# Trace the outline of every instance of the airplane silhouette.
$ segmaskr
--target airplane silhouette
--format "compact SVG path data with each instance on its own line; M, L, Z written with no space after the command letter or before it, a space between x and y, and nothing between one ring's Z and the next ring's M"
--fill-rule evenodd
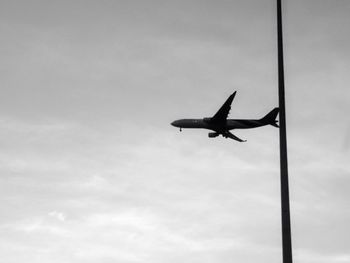
M221 135L226 138L230 138L237 141L242 142L246 141L239 138L230 132L230 130L237 129L246 129L255 128L267 125L271 125L278 128L278 126L276 118L279 112L279 108L275 108L262 118L260 119L227 119L229 113L231 108L231 104L235 96L237 91L235 91L226 101L221 107L216 114L212 117L200 119L184 119L176 120L170 124L181 129L179 130L182 131L182 128L199 128L213 130L208 135L209 138L213 138Z

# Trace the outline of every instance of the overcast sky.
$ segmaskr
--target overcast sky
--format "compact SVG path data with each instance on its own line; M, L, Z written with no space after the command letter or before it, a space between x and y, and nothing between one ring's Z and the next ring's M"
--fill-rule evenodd
M238 90L230 113L230 118L259 118L278 105L277 86L275 0L157 1L28 1L0 0L0 256L2 262L13 263L116 263L174 263L281 262L281 241L278 130L272 126L233 132L248 142L242 143L222 138L209 139L205 130L185 130L181 133L169 124L175 119L211 117L232 92ZM350 262L350 122L349 118L350 106L350 2L345 0L289 0L284 6L286 101L293 249L295 263L335 263Z

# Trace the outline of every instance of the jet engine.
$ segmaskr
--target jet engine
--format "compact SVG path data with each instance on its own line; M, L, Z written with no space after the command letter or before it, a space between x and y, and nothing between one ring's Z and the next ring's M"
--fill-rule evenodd
M210 132L209 134L208 132L208 137L211 138L213 138L219 136L219 133L215 132Z

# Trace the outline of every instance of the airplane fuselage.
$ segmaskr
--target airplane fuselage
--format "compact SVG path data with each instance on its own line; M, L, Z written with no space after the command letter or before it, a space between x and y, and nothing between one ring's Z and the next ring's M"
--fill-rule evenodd
M259 127L264 126L269 124L261 120L255 119L227 119L225 124L224 125L220 124L217 124L210 122L209 118L205 118L203 119L183 119L177 120L172 123L173 126L180 128L190 128L207 129L212 130L217 132L221 132L222 130L243 129L247 129Z

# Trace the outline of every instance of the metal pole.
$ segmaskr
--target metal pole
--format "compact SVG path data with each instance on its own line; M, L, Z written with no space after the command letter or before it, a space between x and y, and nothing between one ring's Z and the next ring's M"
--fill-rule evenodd
M282 235L283 257L283 263L292 263L292 247L291 236L290 215L289 192L288 174L287 151L286 128L285 105L284 78L283 46L282 23L282 0L277 0L277 31L278 53L278 80L279 100L280 118L279 116L280 124L280 165L281 195L281 204L282 226Z

